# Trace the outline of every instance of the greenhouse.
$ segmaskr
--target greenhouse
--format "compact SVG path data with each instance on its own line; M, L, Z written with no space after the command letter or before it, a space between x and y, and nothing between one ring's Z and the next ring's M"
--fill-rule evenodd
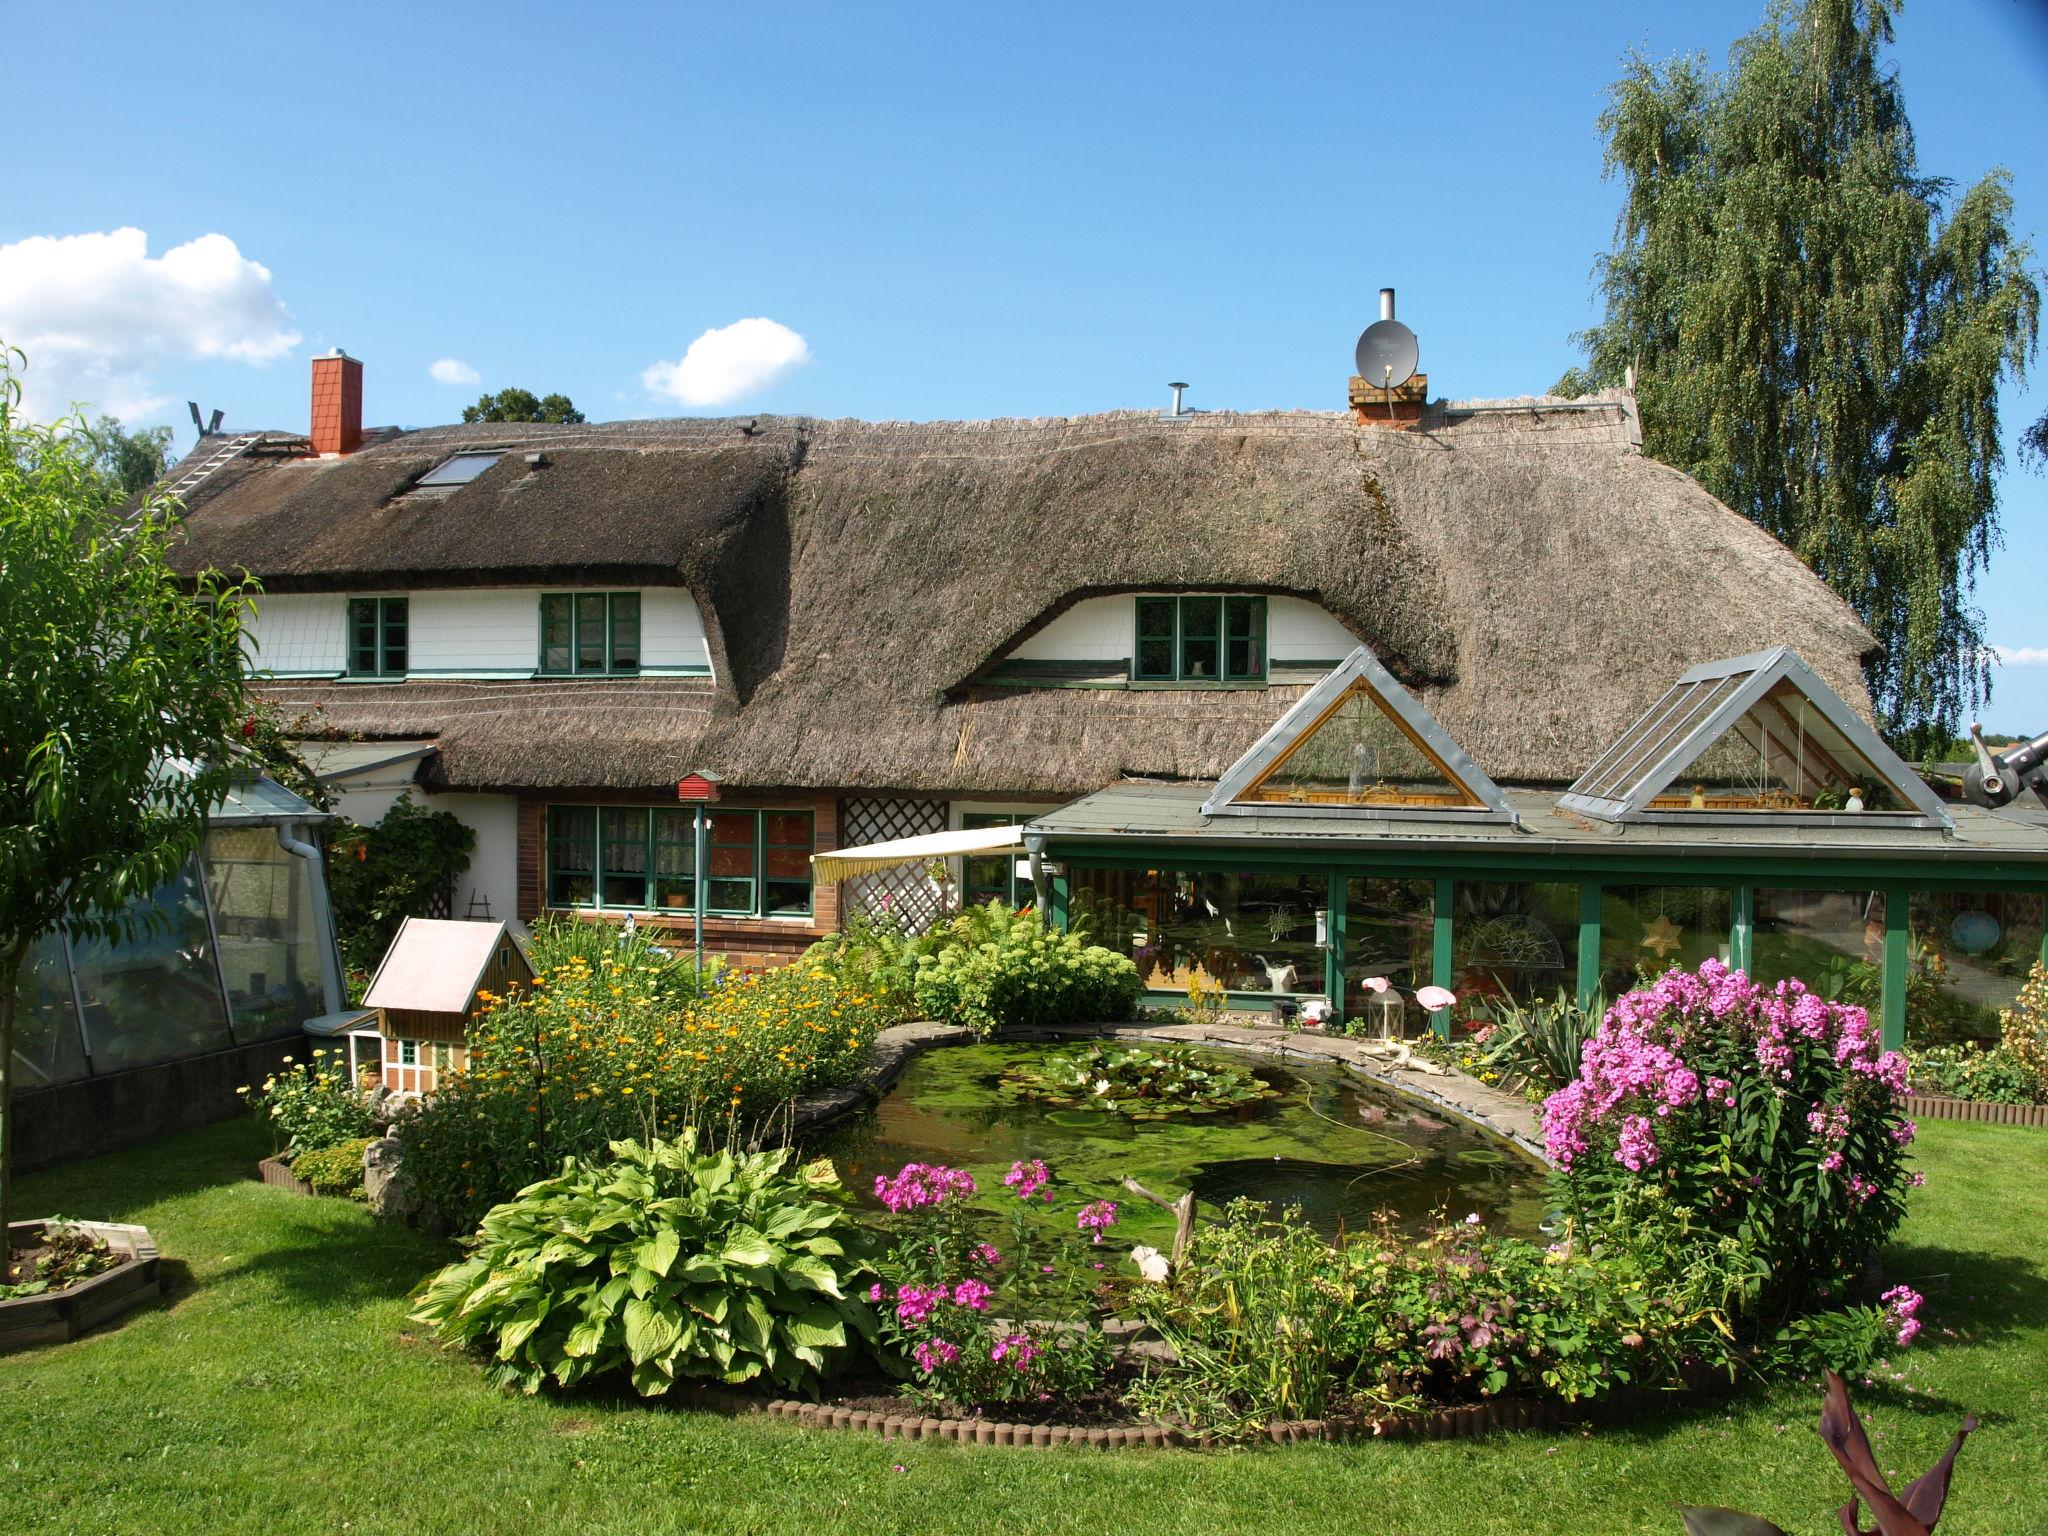
M120 939L90 938L53 930L36 943L19 981L12 1070L21 1116L16 1153L26 1165L135 1140L178 1120L213 1091L215 1077L245 1081L249 1063L291 1048L308 1024L346 1004L316 836L329 816L266 778L237 783L211 811L200 851L162 885ZM191 1066L217 1060L218 1071Z

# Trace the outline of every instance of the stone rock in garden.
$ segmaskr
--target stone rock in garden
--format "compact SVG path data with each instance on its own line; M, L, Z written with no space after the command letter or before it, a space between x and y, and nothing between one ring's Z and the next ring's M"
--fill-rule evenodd
M418 1214L419 1202L417 1194L403 1169L403 1147L393 1127L388 1127L383 1137L371 1143L364 1153L364 1182L367 1199L372 1211L381 1219L402 1223L411 1221Z

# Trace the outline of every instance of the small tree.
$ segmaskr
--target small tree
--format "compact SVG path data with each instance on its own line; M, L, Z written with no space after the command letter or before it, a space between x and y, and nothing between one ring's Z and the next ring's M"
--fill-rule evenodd
M484 394L476 404L463 410L464 423L501 422L581 423L586 419L566 395L554 392L540 398L524 388L510 387L491 394Z
M209 808L228 784L231 749L244 726L242 630L249 592L245 584L210 575L188 584L173 572L165 555L174 533L174 502L153 489L132 509L102 467L95 431L81 418L39 427L19 417L18 354L0 347L0 1225L11 1208L13 1023L19 974L32 944L61 921L74 933L118 938L152 915L146 900L195 851Z

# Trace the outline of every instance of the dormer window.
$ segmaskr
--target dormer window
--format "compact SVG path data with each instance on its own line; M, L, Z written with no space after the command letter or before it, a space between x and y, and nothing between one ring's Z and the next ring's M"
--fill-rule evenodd
M638 675L641 667L641 600L638 592L550 593L541 596L541 674L552 676Z
M403 676L408 670L409 632L408 598L396 597L350 598L348 605L347 675L357 677Z
M416 482L416 488L453 488L468 484L480 476L498 462L503 453L493 452L455 454L434 468Z
M1266 676L1266 601L1265 597L1191 594L1178 596L1141 596L1136 599L1136 642L1132 676L1135 681L1222 682L1261 682Z

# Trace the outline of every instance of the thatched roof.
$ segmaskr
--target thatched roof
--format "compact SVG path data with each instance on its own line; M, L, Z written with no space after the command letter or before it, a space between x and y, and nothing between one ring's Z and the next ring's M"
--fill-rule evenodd
M1130 774L1213 779L1302 692L989 687L975 679L1014 643L1083 596L1134 589L1245 589L1296 594L1325 605L1411 687L1496 780L1567 783L1678 674L1696 662L1787 642L1866 714L1860 657L1873 644L1850 610L1788 552L1677 472L1639 456L1626 401L1435 407L1418 433L1388 432L1333 413L1207 414L1173 423L1133 412L1067 419L915 424L779 419L440 429L404 434L345 459L241 468L193 497L187 561L248 565L274 588L643 577L688 584L704 609L718 682L274 685L293 702L322 702L336 727L384 735L439 733L444 781L463 786L662 785L694 767L746 784L1070 796ZM474 485L431 501L402 488L449 452L483 443L515 449Z

